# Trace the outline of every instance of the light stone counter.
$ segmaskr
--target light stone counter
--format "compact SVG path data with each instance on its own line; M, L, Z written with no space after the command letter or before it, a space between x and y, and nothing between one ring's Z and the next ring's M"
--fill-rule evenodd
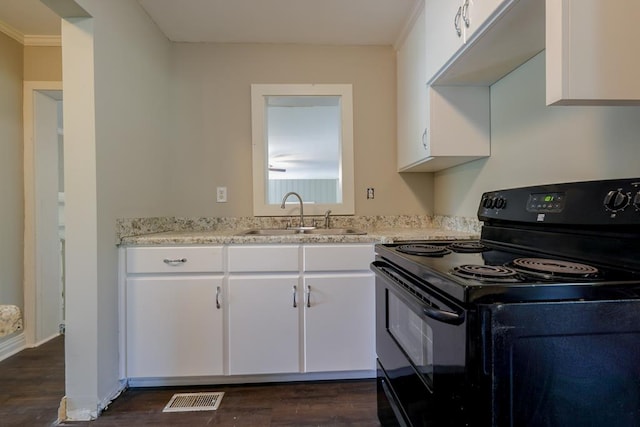
M439 240L472 239L478 238L478 233L451 231L434 228L414 229L400 228L396 229L387 229L373 230L364 235L332 235L300 234L271 236L251 235L236 235L241 231L237 230L223 231L219 230L207 231L173 231L126 237L121 238L121 245L130 246L177 245L207 245L230 244L298 243L388 243L413 240Z
M331 217L331 226L335 228L353 228L367 233L363 235L342 235L300 234L269 236L259 235L238 235L249 229L274 228L285 228L289 218L273 217L206 218L144 218L122 219L117 222L117 244L127 246L182 245L252 244L269 243L389 243L402 241L433 240L476 239L480 235L481 223L474 218L450 217L423 215L399 215L397 216L339 216ZM309 224L315 218L308 218ZM316 221L324 219L319 216Z

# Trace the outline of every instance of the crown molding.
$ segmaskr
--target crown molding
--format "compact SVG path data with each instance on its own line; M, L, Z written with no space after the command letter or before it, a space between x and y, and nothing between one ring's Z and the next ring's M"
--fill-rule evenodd
M51 46L60 47L62 44L60 35L25 35L10 25L0 20L0 32L1 32L12 38L24 46Z
M24 35L20 32L8 24L2 21L0 21L0 32L1 32L12 38L20 43L24 45Z
M394 49L397 51L405 40L410 32L414 24L425 6L425 0L417 0L414 5L406 20L404 25L400 33L397 38L393 44Z
M24 35L24 46L55 46L59 47L62 46L61 36L57 35Z

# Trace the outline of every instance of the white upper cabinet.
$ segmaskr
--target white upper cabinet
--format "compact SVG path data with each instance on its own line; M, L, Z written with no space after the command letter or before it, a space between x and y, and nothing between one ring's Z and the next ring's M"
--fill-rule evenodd
M424 8L415 21L411 30L397 52L397 168L401 171L427 157L427 153L423 144L428 119L427 114L427 88L425 76L425 41Z
M427 31L425 50L427 54L426 57L426 77L425 84L445 64L464 43L464 37L461 11L463 2L456 0L426 0L424 12L424 20Z
M397 111L397 164L399 172L423 172L440 170L490 155L490 111L489 88L485 86L433 86L427 85L425 76L429 74L426 64L438 62L426 47L430 40L441 40L427 25L429 19L426 15L430 11L422 9L397 53L397 94L398 98ZM437 56L446 61L445 56L450 54L445 47L446 43L432 43ZM438 6L440 13L446 13L450 2L438 0L432 3ZM439 30L451 33L450 29L443 26ZM434 24L441 25L443 20L435 20ZM461 25L465 25L461 17Z
M462 22L465 35L465 42L470 39L477 30L481 28L484 23L488 21L492 14L498 10L503 4L508 3L508 0L462 0Z
M406 170L411 172L440 170L481 158L490 156L490 91L488 86L429 86L427 90L427 126L422 143L425 153L425 158L419 163Z
M427 29L427 66L426 81L433 85L491 85L545 48L545 4L543 0L427 0L425 17ZM457 20L462 34L458 38L455 24ZM456 45L451 44L452 38L456 40ZM449 9L455 7L453 14Z
M429 82L451 59L456 57L456 52L473 38L474 34L488 24L490 18L503 5L513 0L426 0L425 9L425 22L427 31L426 50L427 54L426 67L426 78Z
M640 65L637 43L637 27L640 14L640 2L633 0L546 0L546 100L548 105L640 105L640 84L637 76Z

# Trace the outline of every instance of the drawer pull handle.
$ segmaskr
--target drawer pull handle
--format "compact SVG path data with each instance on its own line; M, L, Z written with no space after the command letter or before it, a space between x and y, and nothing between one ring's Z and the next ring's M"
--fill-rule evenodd
M297 308L297 286L294 285L293 288L293 308Z
M219 285L216 290L216 308L219 309L221 308L220 300L221 288Z
M164 259L163 262L169 265L176 265L183 264L187 262L187 260L186 258L182 258L180 259Z
M311 294L311 290L310 286L307 286L307 291L306 296L307 298L306 305L309 309L311 306L310 302Z

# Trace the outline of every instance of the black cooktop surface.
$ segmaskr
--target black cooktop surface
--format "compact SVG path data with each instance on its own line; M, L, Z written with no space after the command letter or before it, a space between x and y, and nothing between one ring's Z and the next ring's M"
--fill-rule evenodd
M600 266L589 263L528 251L494 246L481 241L471 240L467 241L426 241L376 245L378 258L394 264L437 290L462 302L486 301L497 302L582 299L640 298L640 275L626 270Z

